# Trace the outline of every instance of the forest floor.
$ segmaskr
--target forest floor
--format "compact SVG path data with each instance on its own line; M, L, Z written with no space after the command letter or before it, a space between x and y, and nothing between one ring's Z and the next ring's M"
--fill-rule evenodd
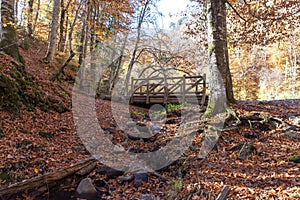
M35 189L29 190L10 196L11 199L76 199L75 191L79 181L83 178L90 177L93 183L97 187L102 199L139 199L142 194L152 194L158 199L215 199L223 186L227 185L230 189L229 199L300 199L300 164L290 161L291 156L300 156L300 100L280 100L276 101L238 101L233 107L240 121L233 119L226 123L216 146L205 158L198 159L204 135L200 126L190 148L176 161L155 173L148 173L148 181L137 187L133 181L120 181L120 177L100 173L96 170L103 165L98 162L96 169L83 177L71 176L59 182L53 187L33 198ZM50 82L51 76L55 70L42 62L43 51L38 50L38 45L27 51L20 49L26 61L26 71L39 86L45 94L63 103L69 110L61 113L51 110L42 110L37 107L29 109L23 105L21 115L17 116L11 112L0 110L0 190L10 184L16 183L62 169L90 157L90 153L86 149L77 133L73 118L71 102L72 80L74 76L69 67L60 82ZM132 152L137 153L154 151L163 146L175 137L177 129L181 119L180 108L168 112L168 121L154 138L147 140L127 140L125 149ZM118 127L112 113L110 101L96 99L96 107L97 117L102 129L109 133L114 144L123 144L127 139L127 133ZM134 120L139 123L145 124L149 118L149 109L130 105L130 112ZM246 143L254 146L254 151L244 159L239 159L239 147ZM2 74L9 73L11 66L11 59L7 57L1 57ZM114 103L118 110L125 110L129 106L119 103Z

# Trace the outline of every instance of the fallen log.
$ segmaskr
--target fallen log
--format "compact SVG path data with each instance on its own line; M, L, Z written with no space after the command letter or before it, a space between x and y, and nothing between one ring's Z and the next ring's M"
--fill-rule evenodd
M57 170L57 171L52 172L20 182L5 186L0 187L0 196L2 196L19 193L20 192L31 189L38 188L53 182L58 181L83 169L98 162L99 161L92 157L90 158L89 158L74 164L66 168Z

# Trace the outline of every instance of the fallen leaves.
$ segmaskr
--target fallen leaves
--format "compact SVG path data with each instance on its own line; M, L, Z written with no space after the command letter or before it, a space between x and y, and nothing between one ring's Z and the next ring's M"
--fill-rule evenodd
M225 127L217 146L204 160L198 158L203 139L202 131L198 131L191 147L181 158L157 173L166 178L169 182L164 182L156 176L149 174L148 181L138 188L134 187L134 183L129 181L120 182L118 177L110 178L106 175L92 172L88 175L95 183L103 181L109 186L109 191L102 196L103 199L128 199L139 198L141 194L146 194L150 193L161 199L165 199L168 193L176 192L176 199L214 199L225 184L231 188L229 199L269 199L275 197L279 199L300 199L300 175L299 164L287 161L290 156L300 155L300 137L296 137L299 131L293 130L292 138L286 136L286 126L279 122L275 125L268 120L268 116L276 117L296 125L295 120L300 114L300 100L290 100L288 101L258 102L252 101L239 102L232 106L240 117L254 116L257 112L262 121L240 124L230 123L237 128ZM52 111L46 112L36 108L32 112L24 109L22 118L15 118L9 113L0 111L1 125L4 133L0 138L0 185L9 184L59 169L81 160L90 156L77 135L71 111L60 114ZM180 116L169 116L168 124L164 124L157 136L144 140L128 140L127 135L117 124L111 112L111 102L98 99L96 103L96 109L98 120L102 128L114 144L132 152L146 152L155 151L163 147L175 137L180 120ZM50 73L35 74L35 79L47 94L57 97L57 92L66 98L62 99L66 105L71 105L71 97L64 96L64 92L54 83L47 81ZM261 153L254 152L244 160L237 160L238 152L229 149L242 142L252 143ZM149 113L147 109L130 106L133 119L137 122L148 125L147 117ZM123 104L114 104L121 113L126 111ZM71 85L66 85L67 91L71 91ZM72 187L76 187L76 183L72 183Z

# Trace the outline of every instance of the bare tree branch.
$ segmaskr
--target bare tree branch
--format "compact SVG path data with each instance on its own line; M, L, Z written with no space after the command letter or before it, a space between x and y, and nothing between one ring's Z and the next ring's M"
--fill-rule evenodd
M226 2L238 16L246 23L247 23L247 21L244 17L243 18L240 14L233 6L230 2L226 1Z

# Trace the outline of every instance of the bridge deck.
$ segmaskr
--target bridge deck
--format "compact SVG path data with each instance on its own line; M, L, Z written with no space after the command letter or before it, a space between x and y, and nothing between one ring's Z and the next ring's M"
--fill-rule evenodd
M205 74L201 76L193 76L171 77L167 77L163 78L159 77L152 78L138 79L132 78L131 85L131 89L129 92L130 96L130 103L140 103L151 104L158 103L162 104L169 103L177 103L184 102L195 103L203 105L206 100L206 78Z

